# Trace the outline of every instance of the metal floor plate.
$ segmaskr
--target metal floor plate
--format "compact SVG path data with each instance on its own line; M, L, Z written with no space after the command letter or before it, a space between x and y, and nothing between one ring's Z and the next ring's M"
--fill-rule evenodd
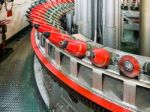
M31 31L27 31L23 34L19 36L23 36L20 41L16 41L11 43L9 46L9 47L13 47L14 51L7 59L0 63L0 112L47 112L47 108L40 96L35 82L33 68L33 53L30 44L29 32Z

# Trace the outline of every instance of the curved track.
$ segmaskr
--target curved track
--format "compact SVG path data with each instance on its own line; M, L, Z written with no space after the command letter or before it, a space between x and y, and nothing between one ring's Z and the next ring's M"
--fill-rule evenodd
M55 77L72 89L86 98L95 103L111 111L120 112L128 112L132 110L131 108L132 108L136 109L130 105L129 104L129 108L124 102L119 103L113 102L113 99L111 100L96 94L94 92L75 81L70 78L56 67L53 62L49 60L50 59L46 56L47 50L47 46L49 46L45 43L49 43L53 45L50 36L55 34L54 38L55 37L60 37L64 38L65 37L69 38L73 40L72 36L68 35L64 30L61 24L60 20L63 15L68 12L74 9L74 1L72 0L56 0L52 1L38 4L36 4L26 13L28 13L27 18L28 16L29 21L33 26L34 27L31 34L31 40L32 46L35 52L39 59L45 67L55 75ZM130 88L130 82L128 86L128 79L121 76L113 75L111 74L112 77L117 78L124 81L124 91L125 89L129 89L133 88L135 91L136 89L134 86L139 85L141 85L147 88L149 88L149 86L140 82L136 81L133 81L133 85ZM124 98L127 97L127 102L132 103L130 104L134 103L135 92L133 91L129 94L133 95L133 101L130 102L130 95L127 94L129 93L125 93ZM113 50L116 54L117 53L121 54L121 56L125 55L125 54L119 51L115 50ZM112 49L108 48L106 48L106 49L112 53ZM139 59L141 65L141 56L135 58ZM45 31L51 33L49 34L44 35ZM57 43L55 43L55 47L59 49ZM145 62L150 59L144 57L145 61ZM56 59L56 64L60 64L57 61L61 61ZM42 43L44 48L40 47ZM77 62L83 61L79 59ZM107 70L106 72L103 73L107 73ZM138 76L139 74L135 75ZM68 54L71 55L73 54ZM143 61L142 64L143 66Z

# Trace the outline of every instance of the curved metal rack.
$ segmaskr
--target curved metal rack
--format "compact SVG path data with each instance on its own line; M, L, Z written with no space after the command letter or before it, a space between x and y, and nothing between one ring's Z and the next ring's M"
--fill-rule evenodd
M112 55L111 58L114 63L113 64L109 64L108 68L104 69L100 68L94 66L88 58L84 58L80 59L73 56L69 53L58 47L49 41L42 33L47 32L57 33L63 35L63 33L68 34L63 29L59 21L62 16L69 11L73 9L74 5L74 1L68 0L62 0L58 2L53 1L44 3L37 4L32 8L30 12L28 12L28 17L30 21L34 27L31 34L31 42L34 50L37 56L41 62L49 71L53 73L58 80L62 82L75 91L91 101L111 111L119 112L122 111L128 112L129 111L146 111L150 109L148 105L150 103L150 99L148 95L150 93L149 76L144 73L142 67L145 63L150 61L150 58L141 56L134 55L119 51L111 48L105 47L101 45L88 40L84 37L78 34L77 35L73 35L74 39L79 39L86 42L93 47L101 48L102 47L109 51ZM141 70L140 75L134 79L130 79L124 76L120 72L118 68L118 63L114 61L125 55L130 55L137 59L140 64ZM35 27L35 23L39 25L38 27Z

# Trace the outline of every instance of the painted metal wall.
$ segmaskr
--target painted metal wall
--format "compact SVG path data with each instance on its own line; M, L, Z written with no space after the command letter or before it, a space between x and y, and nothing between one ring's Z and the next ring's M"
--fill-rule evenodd
M6 35L8 40L10 38L19 31L27 26L28 24L26 20L25 14L27 9L28 9L28 6L29 8L31 4L31 0L14 0L13 15L14 16L10 17L7 18L6 14L7 16L5 8L3 7L2 11L0 13L0 19L4 19L6 18L11 20L11 22L8 26L7 32L8 31ZM11 5L9 4L8 4L9 6Z

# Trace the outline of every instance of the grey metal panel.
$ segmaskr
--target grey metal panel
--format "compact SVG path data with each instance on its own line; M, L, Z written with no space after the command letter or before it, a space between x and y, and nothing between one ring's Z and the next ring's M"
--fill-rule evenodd
M103 0L103 43L105 46L109 46L109 47L118 49L119 48L120 38L119 40L120 35L119 31L120 32L119 28L120 30L119 26L120 28L120 1L118 0Z
M105 9L104 7L105 13L105 24L104 22L105 26L106 27L111 28L115 27L115 4L116 0L106 0L108 1L105 0Z
M93 29L92 24L92 20L91 18L93 17L92 14L94 10L92 6L93 2L92 0L76 0L75 3L76 4L75 7L77 8L75 8L77 12L75 12L75 22L79 27L78 32L86 36L90 39L92 38L92 33L93 35L92 29L93 31L92 27Z
M116 38L115 40L116 36L115 38L116 34L116 29L112 27L108 28L109 27L104 27L103 30L103 42L104 46L108 46L112 48L116 48L117 44L116 46L117 42L116 44Z
M74 18L74 22L76 25L79 20L78 19L78 13L79 15L78 10L79 10L78 5L78 0L75 0L75 14Z
M79 27L78 32L84 35L88 38L94 40L95 42L98 40L103 41L103 44L110 47L119 49L120 47L120 43L121 29L120 25L121 13L121 4L120 0L93 0L76 0L75 3L75 23L78 24ZM102 38L102 34L103 36L103 40L97 38ZM106 42L109 41L111 42ZM102 18L103 16L103 20ZM101 27L103 26L103 28ZM103 22L103 25L102 24ZM108 31L110 32L107 32Z
M67 22L67 32L71 34L72 34L72 30L73 18L73 11L70 11L70 12L66 14Z

